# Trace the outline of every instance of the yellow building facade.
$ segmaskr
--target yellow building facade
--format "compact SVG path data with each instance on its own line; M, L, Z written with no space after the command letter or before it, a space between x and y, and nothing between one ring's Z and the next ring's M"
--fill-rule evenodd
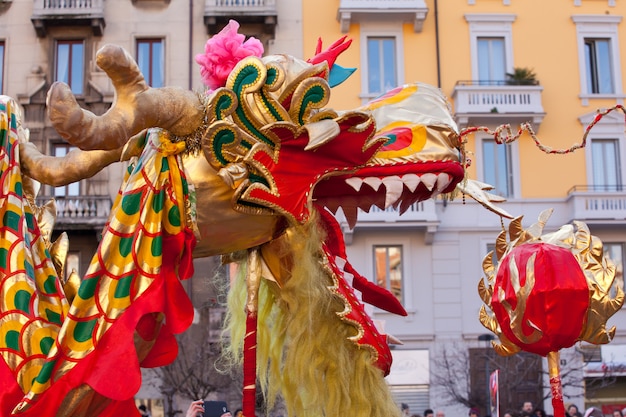
M621 51L626 44L626 3L614 0L329 0L303 1L303 50L306 58L314 53L318 37L327 46L344 35L352 40L352 46L336 61L342 66L359 68L346 82L332 90L331 107L350 110L397 85L419 81L438 86L448 98L459 130L480 125L491 130L508 123L515 133L522 122L529 122L539 141L552 149L568 149L582 142L586 129L600 110L624 104L626 57ZM500 218L470 202L426 203L415 216L405 220L393 213L361 213L356 227L346 232L349 256L356 269L371 277L379 267L376 250L393 248L401 259L403 300L410 316L400 319L374 309L372 315L405 344L394 349L395 360L414 367L393 370L390 382L399 401L411 403L411 411L421 413L426 406L442 409L450 415L467 412L461 405L450 405L445 390L434 381L441 372L441 351L459 344L470 351L484 347L484 329L478 322L479 299L475 287L482 274L481 263L501 229ZM495 186L495 192L508 200L501 206L515 216L523 215L525 227L535 222L542 209L555 209L545 231L551 231L576 219L585 222L604 243L605 252L617 265L622 284L626 236L626 143L624 113L619 107L602 118L589 132L584 149L561 155L548 155L539 150L528 132L511 145L495 145L492 136L481 132L468 136L467 150L472 162L468 176ZM614 342L602 347L578 344L565 353L564 366L569 368L565 399L583 409L594 404L606 413L626 405L626 312L624 308L609 321L618 327ZM612 388L596 389L598 382L612 379ZM551 414L551 403L532 399ZM531 398L522 393L513 402Z

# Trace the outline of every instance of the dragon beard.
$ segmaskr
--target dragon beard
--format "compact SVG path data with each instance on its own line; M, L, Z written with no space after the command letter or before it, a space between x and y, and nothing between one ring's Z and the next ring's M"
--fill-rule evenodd
M288 415L303 416L351 415L356 417L389 416L399 415L399 411L387 387L381 370L375 366L371 351L358 346L348 339L356 334L355 327L341 320L338 314L344 310L344 303L330 288L333 284L332 272L321 261L319 242L323 241L322 230L314 216L304 225L291 227L281 249L295 260L291 277L279 288L275 282L263 279L259 291L257 349L257 379L269 408L274 408L280 395L286 406ZM243 342L245 334L246 276L246 259L238 263L238 272L228 297L228 309L224 330L230 339L223 353L235 366L243 363Z

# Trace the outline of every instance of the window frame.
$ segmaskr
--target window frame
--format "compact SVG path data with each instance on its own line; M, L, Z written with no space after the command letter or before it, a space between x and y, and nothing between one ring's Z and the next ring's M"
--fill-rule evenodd
M139 56L139 47L141 43L146 43L150 45L149 74L146 74L142 71L146 82L149 86L154 87L152 80L152 67L153 45L157 43L161 45L162 74L161 85L155 87L161 87L166 85L166 61L165 54L166 42L164 37L154 36L135 37L135 56L138 66L140 65Z
M86 41L84 38L70 39L61 38L59 39L55 39L54 44L54 70L53 79L56 81L60 81L58 72L59 68L59 46L65 44L70 46L68 60L68 78L67 83L75 96L83 96L85 93L87 77L86 65L87 49ZM82 47L82 62L80 66L82 73L82 81L80 87L80 92L74 92L72 88L72 52L72 45L76 45L81 43Z
M621 105L624 98L621 73L621 61L619 48L618 25L622 20L622 16L610 15L573 15L572 19L576 26L576 30L578 50L578 59L580 79L580 92L581 104L587 106L590 99L616 98ZM604 39L609 40L610 48L610 54L613 89L613 93L595 93L588 91L588 80L589 76L586 63L586 41Z
M505 68L505 72L513 72L514 65L513 54L513 46L512 42L513 32L512 24L516 19L516 15L512 14L465 14L465 19L469 25L470 54L471 60L472 80L479 80L478 38L504 38Z
M621 164L621 156L619 150L619 138L607 138L593 137L590 142L591 149L590 150L592 161L591 169L592 183L595 186L599 186L608 187L607 178L605 178L600 182L595 177L595 169L596 167L594 155L594 145L598 143L605 143L613 145L613 149L616 153L615 158L613 162L617 170L615 178L616 182L614 187L623 187ZM599 164L604 166L609 161L603 157L602 157ZM604 173L608 170L603 169ZM613 191L608 189L605 191Z
M626 133L624 130L624 120L623 115L616 114L613 112L603 116L601 120L596 123L588 135L587 141L589 145L585 147L586 178L587 184L594 185L593 170L592 142L599 139L602 140L613 139L617 140L617 149L619 153L619 160L622 167L626 158ZM586 131L586 127L595 120L597 112L590 112L578 118L582 125L583 133ZM626 185L626 170L620 171L620 182L622 186Z
M410 238L398 236L380 236L371 237L365 238L365 247L367 250L365 258L366 266L364 269L365 275L372 283L376 284L375 277L375 247L388 246L400 246L402 249L402 272L403 276L402 289L403 300L401 302L403 306L409 313L414 312L414 303L416 298L413 293L412 282L412 256L413 250ZM385 310L366 304L366 308L372 313L383 314L387 313Z
M492 36L488 37L480 36L476 38L477 50L477 55L476 59L478 67L477 79L480 84L492 85L494 81L498 81L504 84L506 80L507 68L506 58L507 54L506 49L506 39L501 36ZM502 40L503 51L502 49L504 60L503 64L504 64L502 76L501 80L496 79L492 74L487 78L483 78L480 74L481 65L480 64L481 60L479 59L480 49L479 45L482 40L493 41L498 40ZM490 59L489 61L489 73L494 67L494 61ZM491 45L489 50L492 50Z
M404 49L402 27L397 25L388 25L378 22L361 22L360 43L361 55L360 59L361 77L361 93L359 97L363 104L377 97L383 93L369 93L368 42L369 38L393 38L395 42L396 72L396 83L398 87L404 84Z
M406 279L406 275L404 267L404 247L400 244L376 244L372 246L373 256L372 254L373 264L372 268L374 272L373 279L375 284L389 291L393 294L393 280L392 276L393 272L391 269L385 272L385 286L380 285L377 281L378 276L377 271L377 258L376 253L378 249L386 249L386 260L390 260L390 249L398 249L400 253L400 259L399 263L400 269L400 297L398 301L403 305L404 305L406 297L405 292L405 287L404 283Z
M510 157L511 163L509 168L510 184L512 188L512 192L507 196L503 196L508 200L521 198L521 175L515 175L520 172L519 147L517 140L508 144L495 145L498 146L508 146L510 153ZM476 144L475 154L476 158L477 176L478 180L487 183L484 170L485 158L483 151L483 141L494 141L493 136L484 133L477 132L475 136ZM489 184L491 185L495 187L495 184ZM489 191L496 194L495 191Z

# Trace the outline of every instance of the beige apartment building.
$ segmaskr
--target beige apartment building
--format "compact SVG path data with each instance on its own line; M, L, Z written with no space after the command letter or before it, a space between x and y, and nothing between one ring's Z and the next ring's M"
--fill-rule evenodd
M148 84L154 87L175 86L199 92L203 91L199 68L194 59L196 54L203 53L206 40L221 29L232 18L241 24L240 32L261 39L268 54L279 52L302 57L301 3L285 0L1 0L0 5L0 93L17 99L23 110L25 126L30 130L30 139L44 154L61 156L71 150L51 126L46 114L46 94L52 82L61 81L69 84L80 105L96 114L103 114L114 100L114 90L105 73L96 66L96 53L105 44L115 44L123 47L135 58ZM70 246L66 270L84 274L98 245L98 240L121 182L124 166L117 164L91 178L63 187L42 187L37 201L44 202L54 197L57 203L56 231L68 231ZM185 282L198 313L198 320L193 326L211 325L210 342L216 342L220 336L218 326L224 310L211 284L218 262L214 259L196 260L194 278ZM154 417L164 416L170 410L187 408L189 399L168 395L170 390L161 393L159 381L150 381L150 374L137 396L138 402L147 404ZM234 410L241 394L237 391L216 393L220 399L227 399Z
M626 4L617 0L119 0L0 0L0 93L16 97L23 108L31 141L49 155L63 155L69 150L45 118L45 98L48 87L57 79L69 84L81 105L97 114L105 112L113 100L113 89L105 74L95 66L95 52L106 43L120 44L134 56L151 86L170 85L199 91L202 87L194 55L203 51L205 41L232 17L241 23L241 32L262 39L268 53L287 53L300 57L312 56L319 36L326 46L345 34L354 41L337 63L358 69L350 79L332 91L331 107L350 110L400 84L417 81L437 85L449 99L458 127L485 126L492 129L504 123L530 122L542 142L554 148L568 148L579 141L598 109L624 103L623 77L626 60L620 50L626 43ZM470 200L420 202L403 215L380 209L361 214L354 230L343 224L349 256L356 269L397 293L410 315L401 318L373 308L371 315L405 344L394 347L394 367L388 381L399 402L408 403L415 414L428 407L443 411L449 416L467 416L467 405L453 399L454 391L486 412L486 374L499 367L508 376L509 392L502 394L501 412L520 407L527 398L552 413L550 400L544 401L547 364L539 357L498 361L488 346L487 330L479 322L478 280L484 276L481 265L502 227L500 218ZM529 226L546 207L555 209L545 231L552 231L576 219L587 223L618 267L622 280L626 243L626 139L623 113L613 112L592 129L586 149L566 155L544 155L527 135L511 145L496 145L490 136L476 133L467 144L473 160L469 176L494 185L496 193L508 199L501 206ZM566 400L582 409L590 405L601 406L607 415L616 406L626 407L626 308L608 322L618 327L613 343L600 347L581 344L562 352ZM70 234L69 268L84 272L97 245L97 237L107 217L121 179L122 166L114 166L92 178L64 187L42 189L40 199L57 198L57 228ZM219 324L220 308L207 284L216 266L214 260L196 261L196 275L188 283L192 301L201 310L210 303L212 314L198 321ZM164 416L168 408L186 409L188 399L174 396L172 404L156 386L145 384L137 398L151 405L154 417Z

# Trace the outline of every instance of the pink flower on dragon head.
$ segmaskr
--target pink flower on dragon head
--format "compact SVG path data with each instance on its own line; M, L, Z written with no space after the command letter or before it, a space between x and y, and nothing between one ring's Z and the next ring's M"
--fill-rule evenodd
M205 53L196 55L195 60L201 66L200 70L203 81L211 90L225 86L228 76L238 62L249 56L261 57L264 51L262 43L257 39L252 37L245 41L245 35L236 33L239 27L238 21L230 20L223 30L206 41L205 47Z

